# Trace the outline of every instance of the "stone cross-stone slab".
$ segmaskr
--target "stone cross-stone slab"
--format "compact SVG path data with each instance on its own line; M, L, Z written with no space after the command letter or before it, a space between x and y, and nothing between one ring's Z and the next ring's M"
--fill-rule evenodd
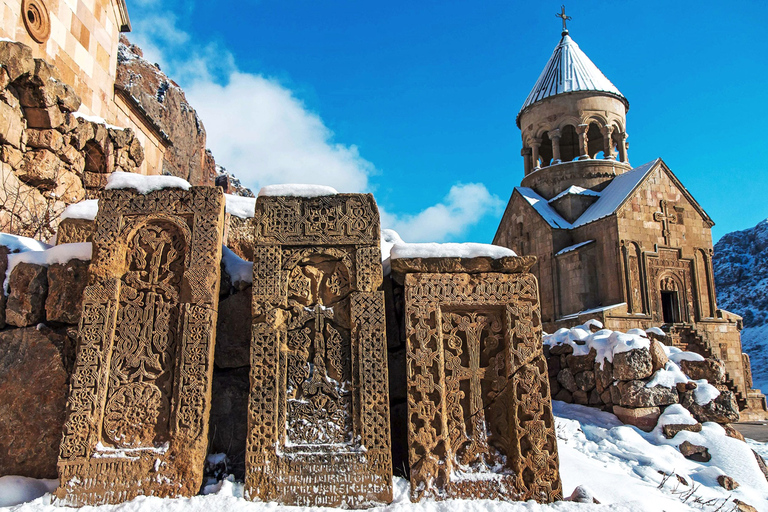
M300 506L341 506L359 508L392 501L392 479L385 321L378 209L371 194L340 194L310 198L261 195L256 202L253 295L253 326L245 488L245 498Z
M207 443L220 273L224 203L223 193L215 187L194 187L189 190L165 189L143 195L131 190L108 190L103 193L95 225L89 285L85 288L75 364L59 458L60 485L55 494L63 504L79 506L121 502L140 495L168 497L196 495L201 485Z
M554 423L549 388L547 365L542 352L542 336L537 281L528 270L536 260L532 257L509 257L496 260L485 258L434 258L398 259L391 261L394 280L404 284L410 481L412 502L422 499L478 498L548 502L562 498Z

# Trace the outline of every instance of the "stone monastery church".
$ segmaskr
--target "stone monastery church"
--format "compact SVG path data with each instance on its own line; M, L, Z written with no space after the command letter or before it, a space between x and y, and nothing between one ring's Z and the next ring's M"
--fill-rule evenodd
M564 29L561 39L516 117L523 141L524 177L519 187L515 187L492 243L514 249L518 254L535 255L539 260L532 270L539 280L543 323L546 333L580 324L590 318L598 319L609 329L621 331L663 325L680 347L725 361L728 383L735 391L741 409L765 411L765 396L752 388L749 357L742 353L739 333L741 318L717 308L712 265L712 220L661 158L635 167L630 164L626 142L629 101L593 63Z

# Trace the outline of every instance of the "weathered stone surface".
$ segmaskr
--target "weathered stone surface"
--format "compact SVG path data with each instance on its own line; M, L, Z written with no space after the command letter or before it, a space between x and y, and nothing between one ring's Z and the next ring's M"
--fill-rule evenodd
M29 128L45 129L56 128L65 122L64 114L61 111L57 105L44 108L24 108L24 118L25 116Z
M577 391L578 389L573 372L569 368L565 368L561 370L557 377L558 382L566 389L571 393Z
M27 146L29 147L41 149L46 149L53 152L58 152L63 148L64 142L62 134L56 130L49 129L45 130L30 129L26 131L27 137Z
M9 215L4 217L0 216L0 231L31 237L45 238L48 234L47 230L48 222L48 207L47 202L40 191L20 181L16 176L9 165L2 163L0 167L0 208Z
M563 355L567 356L573 353L573 347L570 345L564 344L562 345L558 345L550 347L550 354L554 356L558 356Z
M652 338L649 351L651 356L652 364L652 373L664 368L669 359L664 349L663 344L655 339Z
M241 258L247 261L253 261L254 235L254 226L252 218L242 218L231 215L229 220L226 245Z
M19 150L15 148L10 145L6 144L0 148L0 159L4 162L10 165L12 168L16 169L20 166L23 161L23 153Z
M699 422L694 424L667 424L662 427L662 431L664 435L667 439L671 439L678 433L682 431L701 432L702 426Z
M24 127L21 111L17 110L0 100L0 142L9 144L15 148L20 148L22 135Z
M752 450L754 456L759 467L761 472L768 482L768 465L761 455L756 452L757 451Z
M215 370L213 374L209 433L210 439L208 453L225 453L229 461L228 472L238 479L243 479L245 472L245 460L247 429L247 414L249 387L249 367L226 370Z
M644 349L634 349L629 351L615 354L613 358L613 375L615 380L625 381L648 378L653 374L653 367L651 355L649 351Z
M617 405L613 405L613 412L623 423L633 425L644 431L649 432L655 428L661 412L658 407L627 408Z
M46 267L28 263L19 263L13 269L9 278L9 293L6 308L6 323L19 327L34 325L45 321L45 303L48 291L47 272Z
M593 370L595 363L596 351L590 348L590 352L586 355L581 356L569 355L566 358L566 364L575 374L581 372Z
M717 480L718 484L723 488L729 491L732 491L740 486L738 482L730 476L724 475L718 475Z
M252 322L251 310L252 306L252 290L248 288L233 294L219 303L220 311L227 313L218 316L216 331L215 365L222 369L248 367L250 363L250 346Z
M581 391L588 392L595 388L595 375L593 371L582 371L584 372L577 373L574 377L577 388Z
M736 507L736 512L760 512L756 508L750 505L749 504L738 499L734 499L733 502Z
M688 391L684 393L680 394L680 402L698 421L703 422L711 421L723 424L735 422L739 421L739 409L734 394L730 391L721 391L718 397L703 406L699 405L696 401L693 391Z
M130 190L110 190L102 192L89 283L84 292L76 363L59 458L60 485L55 494L62 504L76 505L112 503L133 499L136 495L193 496L200 489L208 439L208 433L221 252L224 197L219 189L208 187L194 187L189 190L165 189L143 195ZM117 449L127 454L104 465L103 456Z
M83 219L68 218L61 221L58 226L56 242L57 245L68 243L90 242L92 238L94 226L94 221Z
M88 270L90 262L77 259L73 259L65 263L49 265L47 273L48 281L48 294L45 303L47 321L75 324L79 322L82 304L83 292L88 281Z
M626 407L656 407L678 403L678 395L676 391L662 386L656 386L649 388L645 386L645 382L640 380L632 380L630 381L621 381L611 387L613 403Z
M573 394L564 388L558 391L553 397L553 399L569 403L573 402Z
M707 448L703 446L693 444L688 441L685 441L679 445L679 449L685 458L699 462L708 462L712 459Z
M0 475L18 475L36 478L56 478L57 472L56 465L62 426L64 422L73 344L64 331L29 327L20 329L11 329L0 332Z
M572 397L573 403L581 405L588 405L589 401L589 395L585 392L580 390L576 390L578 391L573 392Z
M85 187L89 189L104 189L108 181L110 175L102 173L96 173L88 171L83 172L82 182Z
M16 175L24 182L43 190L49 190L55 187L57 179L62 171L62 161L53 153L46 150L32 150L25 153L24 160L19 169Z
M576 487L570 496L567 500L568 501L579 503L583 503L600 504L600 501L596 498L594 496L590 490L584 486L580 486L582 485Z
M81 177L85 167L85 156L73 146L67 145L60 151L59 155L64 162L70 165L71 170Z
M313 198L283 197L259 197L256 203L251 361L245 488L248 498L288 504L363 507L392 500L392 477L385 327L378 210L371 194L340 194Z
M9 82L13 82L23 75L33 73L35 68L35 61L30 47L19 42L5 41L0 41L0 62L7 73L9 78Z
M708 358L702 361L693 361L685 360L681 361L680 366L682 371L693 380L705 379L711 384L722 384L725 380L725 366L722 361Z
M745 441L744 436L736 429L730 424L723 424L722 427L724 428L726 435L732 438L737 439L741 441Z
M688 381L690 382L680 382L676 383L676 390L681 394L695 389L698 387L697 383L692 381Z
M430 273L485 273L489 272L500 273L519 273L528 272L536 262L536 258L528 255L523 257L513 257L493 258L487 257L465 258L420 258L392 259L391 265L396 280L401 284L404 275L413 272Z
M602 393L612 385L613 381L613 365L605 359L602 364L598 363L595 364L594 370L596 382L596 386L599 392Z

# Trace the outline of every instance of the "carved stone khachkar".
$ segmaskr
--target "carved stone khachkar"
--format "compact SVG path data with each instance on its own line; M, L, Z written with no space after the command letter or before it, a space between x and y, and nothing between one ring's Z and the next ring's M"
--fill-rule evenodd
M310 198L261 196L256 202L253 294L253 321L245 489L246 498L294 505L364 507L392 501L392 479L385 322L383 292L379 290L382 280L378 208L371 194L340 194Z
M527 272L536 259L511 257L499 260L438 258L392 260L392 270L396 281L404 283L406 350L406 374L408 382L408 423L411 499L482 498L550 502L562 498L554 423L551 405L547 366L542 351L542 334L536 277ZM486 272L492 266L496 272Z
M55 495L66 505L117 503L143 494L165 497L196 495L201 485L206 449L219 286L224 199L219 188L194 187L188 191L170 188L143 195L130 190L107 190L103 194L94 232L90 283L84 293L77 352L59 458L60 486Z

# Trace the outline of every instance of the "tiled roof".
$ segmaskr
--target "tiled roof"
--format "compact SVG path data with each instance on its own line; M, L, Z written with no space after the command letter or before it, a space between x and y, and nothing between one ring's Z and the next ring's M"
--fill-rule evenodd
M564 93L580 91L598 91L615 95L622 99L628 107L628 101L569 36L565 33L549 60L518 114L518 121L521 114L527 107L548 97Z

